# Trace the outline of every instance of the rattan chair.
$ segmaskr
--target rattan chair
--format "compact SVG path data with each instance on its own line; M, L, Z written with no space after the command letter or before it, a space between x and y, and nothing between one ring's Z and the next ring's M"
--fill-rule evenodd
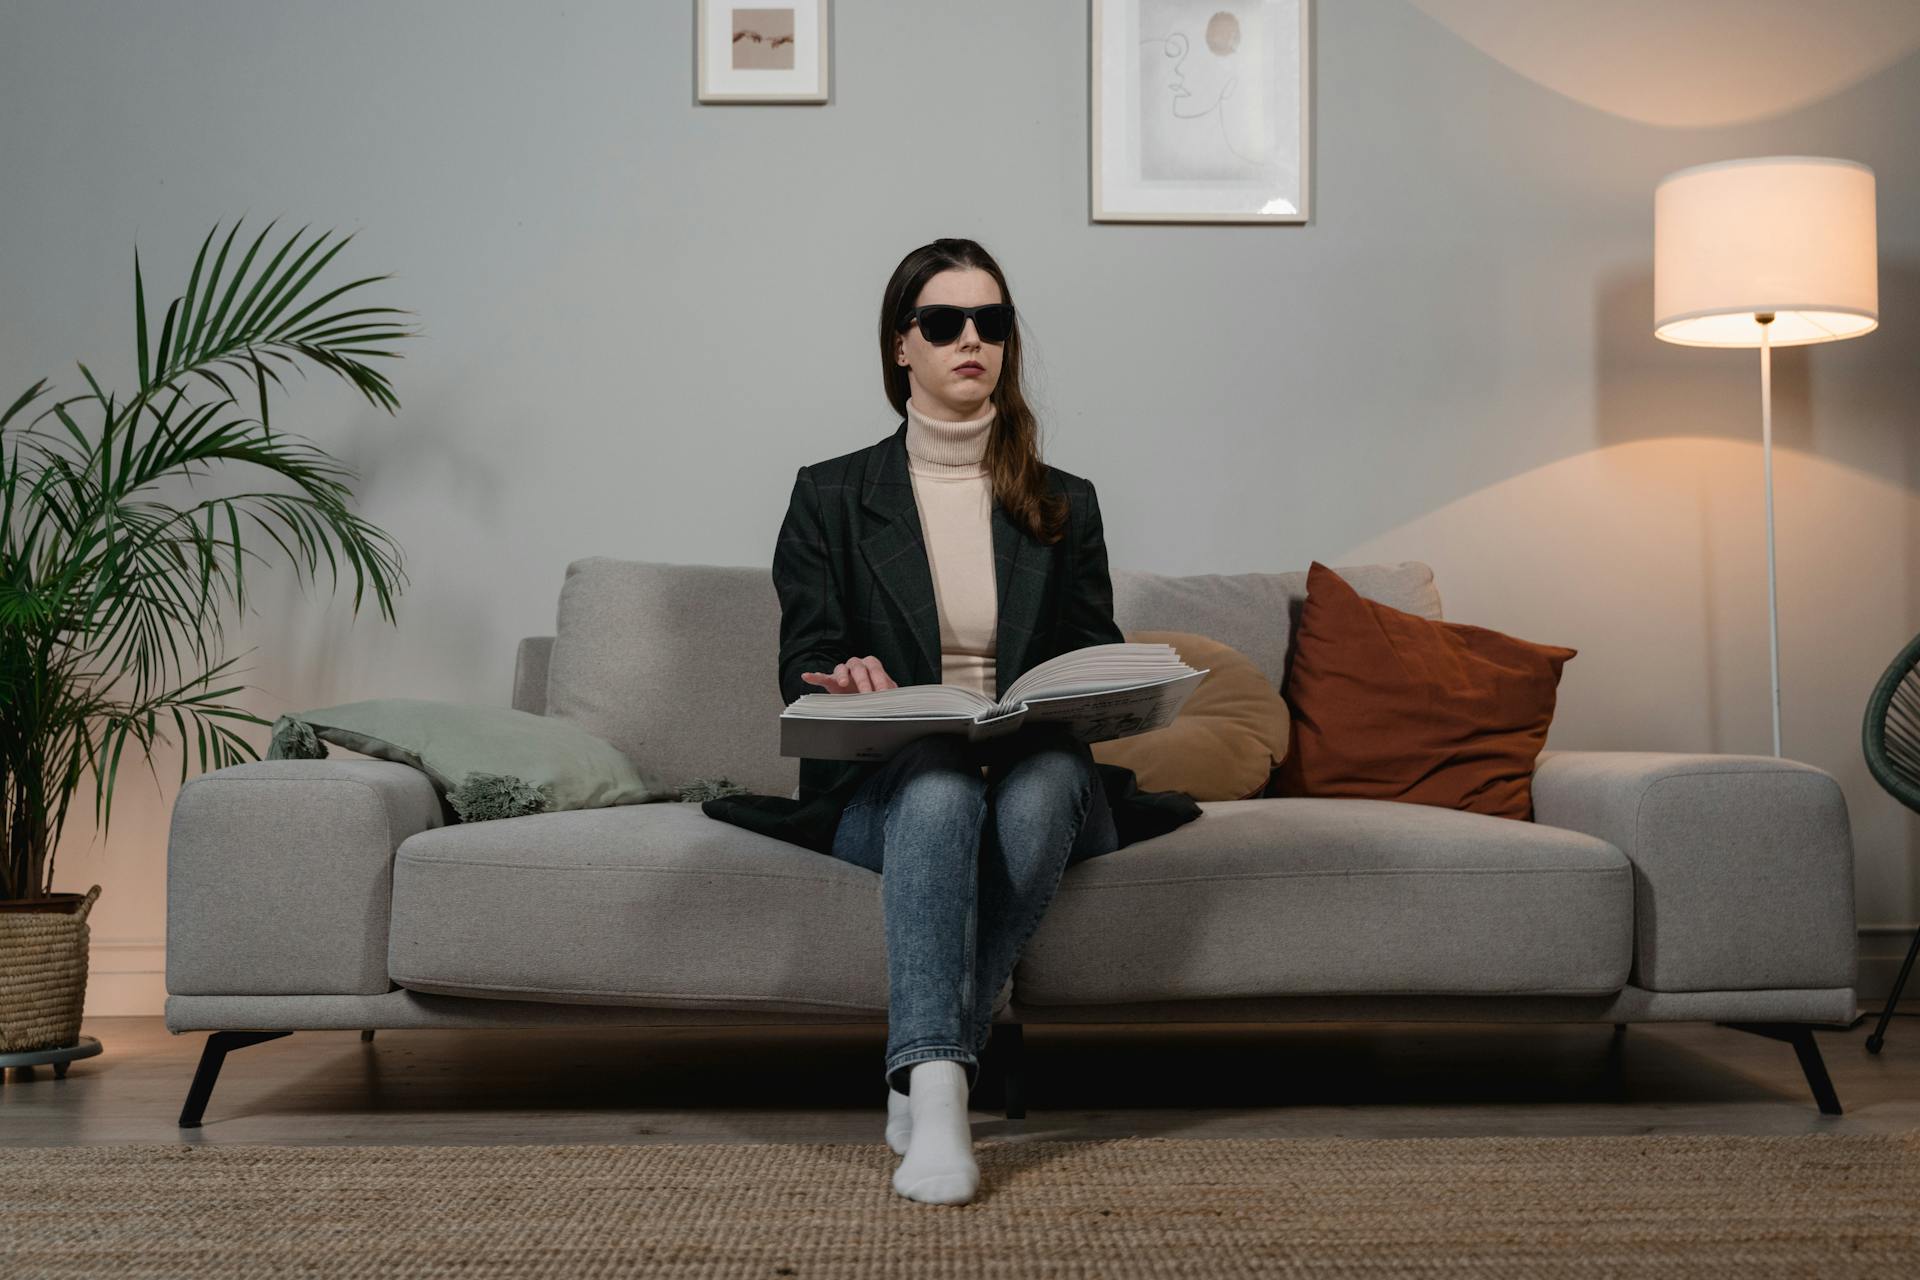
M1863 723L1863 749L1868 767L1881 786L1908 808L1920 813L1920 636L1916 636L1887 668L1870 697ZM1884 1041L1884 1034L1920 949L1920 930L1917 930L1876 1027L1865 1043L1870 1053L1878 1053Z

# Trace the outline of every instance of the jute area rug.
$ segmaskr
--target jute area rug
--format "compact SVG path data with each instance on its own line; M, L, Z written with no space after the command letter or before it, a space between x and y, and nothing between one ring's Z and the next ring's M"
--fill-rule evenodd
M1920 1260L1920 1134L1899 1135L1534 1137L1371 1139L976 1141L983 1184L971 1204L939 1207L902 1199L888 1185L898 1159L881 1144L749 1145L728 1144L315 1147L169 1145L0 1148L0 1277L526 1276L531 1277L933 1277L1560 1276L1897 1276L1909 1280Z

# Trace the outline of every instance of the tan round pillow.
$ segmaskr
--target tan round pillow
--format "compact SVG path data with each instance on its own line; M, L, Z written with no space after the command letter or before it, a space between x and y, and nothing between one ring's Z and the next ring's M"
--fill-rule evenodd
M1122 632L1127 642L1170 644L1188 666L1209 670L1171 724L1157 730L1090 744L1094 760L1134 770L1140 791L1179 790L1199 801L1258 798L1266 793L1272 772L1286 756L1290 740L1290 711L1284 699L1249 658L1222 642L1194 633L1143 630Z

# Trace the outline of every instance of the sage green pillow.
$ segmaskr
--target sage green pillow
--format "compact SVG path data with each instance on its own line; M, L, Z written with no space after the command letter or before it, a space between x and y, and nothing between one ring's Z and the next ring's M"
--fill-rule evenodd
M360 701L280 716L274 723L267 759L325 758L327 742L375 758L399 762L423 771L462 822L677 799L677 793L654 776L641 771L617 748L569 721L505 707L411 698L387 698Z

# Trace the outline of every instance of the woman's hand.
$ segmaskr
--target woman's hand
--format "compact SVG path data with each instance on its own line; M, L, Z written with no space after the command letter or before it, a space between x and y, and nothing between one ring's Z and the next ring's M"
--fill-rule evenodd
M887 674L881 662L875 657L870 655L865 657L854 657L839 665L830 673L801 672L801 678L819 686L822 692L845 693L882 690L898 687L896 682Z

